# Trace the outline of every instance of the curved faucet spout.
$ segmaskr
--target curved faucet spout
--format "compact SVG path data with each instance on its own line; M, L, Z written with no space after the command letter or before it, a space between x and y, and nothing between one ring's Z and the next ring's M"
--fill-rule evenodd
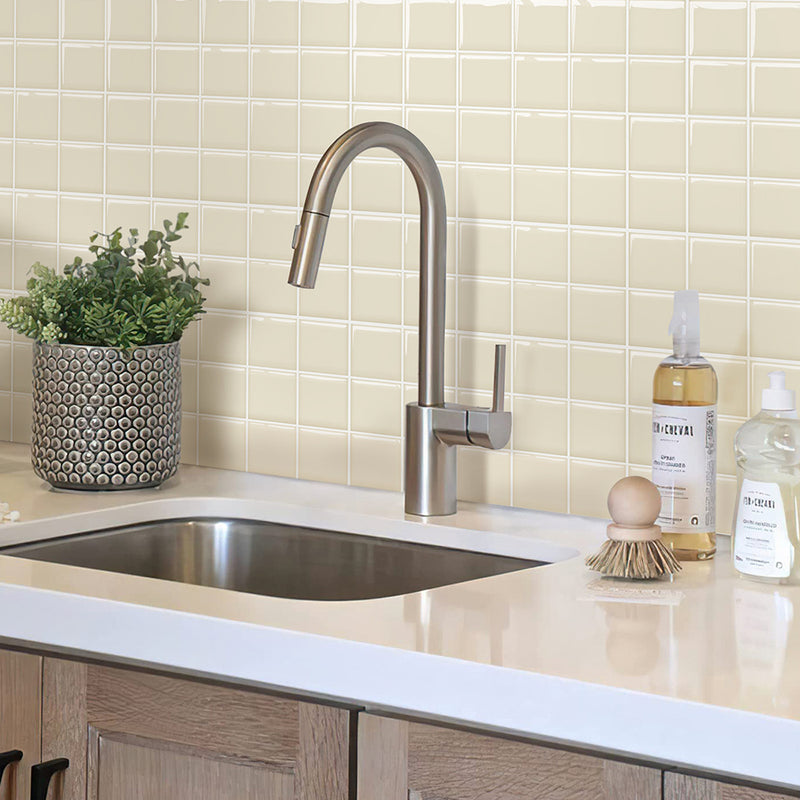
M373 147L387 148L399 156L407 165L413 176L419 193L420 215L419 366L419 406L438 406L444 404L444 345L446 257L446 207L441 175L434 159L422 142L405 128L388 122L369 122L354 127L343 134L329 147L317 165L308 190L300 222L295 231L292 245L294 249L289 282L301 288L314 288L327 226L337 188L350 163L361 153Z

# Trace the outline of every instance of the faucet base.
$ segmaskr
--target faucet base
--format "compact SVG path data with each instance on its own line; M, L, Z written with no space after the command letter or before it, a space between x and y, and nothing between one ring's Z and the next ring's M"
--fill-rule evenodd
M456 513L457 501L457 447L446 443L437 437L436 430L441 430L444 416L454 415L453 428L460 427L460 417L465 415L462 409L439 406L421 406L416 403L407 404L405 447L405 513L422 516L450 515Z

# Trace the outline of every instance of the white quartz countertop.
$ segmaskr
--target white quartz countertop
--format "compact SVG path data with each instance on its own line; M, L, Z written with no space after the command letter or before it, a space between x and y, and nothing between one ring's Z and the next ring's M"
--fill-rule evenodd
M687 564L676 580L645 585L601 580L587 571L582 558L603 542L605 522L501 507L463 505L456 516L424 520L404 517L399 494L186 466L161 489L130 492L56 493L31 473L27 447L0 443L0 498L22 513L22 522L0 527L0 546L155 519L208 516L260 519L551 561L547 566L396 597L342 602L288 600L0 556L0 642L272 688L435 720L450 721L694 769L789 786L800 786L800 588L764 586L738 579L731 566L725 538L714 562Z

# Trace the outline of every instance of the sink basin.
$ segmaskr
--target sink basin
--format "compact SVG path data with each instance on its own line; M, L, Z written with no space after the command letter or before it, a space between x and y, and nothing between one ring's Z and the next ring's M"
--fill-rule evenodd
M543 562L260 521L204 518L157 521L4 548L0 554L36 560L277 597L313 600L356 600L399 595L538 566Z

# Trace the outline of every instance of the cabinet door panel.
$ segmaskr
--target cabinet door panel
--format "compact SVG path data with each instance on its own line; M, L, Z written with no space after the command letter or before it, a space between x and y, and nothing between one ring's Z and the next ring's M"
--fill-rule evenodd
M761 790L743 786L715 781L671 772L664 772L664 800L794 800L789 795Z
M44 749L50 757L66 756L71 762L61 792L51 792L51 800L194 800L199 797L242 800L348 800L350 711L243 690L137 671L45 659L45 691L53 690L53 698L45 697Z
M30 767L41 760L40 740L41 734L41 679L42 657L0 649L0 752L20 749L23 753L22 760L6 768L0 787L0 800L29 800Z
M119 741L112 737L102 737L98 744L97 784L94 792L90 792L90 800L96 797L105 800L196 800L200 798L213 798L217 800L294 800L294 779L292 774L277 772L264 765L245 764L166 749L155 742L155 746L129 741Z
M422 800L661 800L661 774L659 770L614 762L603 759L491 736L447 729L440 726L374 718L365 729L363 714L359 723L359 800L401 800L406 783L409 797ZM394 787L391 794L384 797L378 793L382 784ZM399 763L398 754L406 751L406 764Z

